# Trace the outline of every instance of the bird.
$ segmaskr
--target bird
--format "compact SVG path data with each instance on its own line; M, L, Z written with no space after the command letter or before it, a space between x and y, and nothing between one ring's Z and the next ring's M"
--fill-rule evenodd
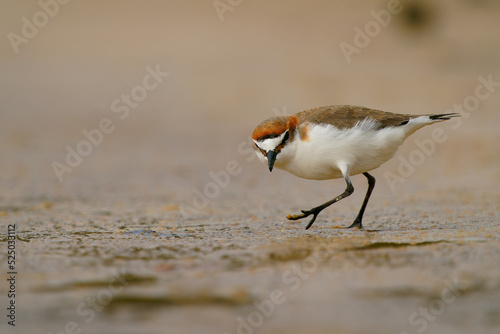
M461 116L457 113L425 114L416 115L387 112L360 106L346 105L334 105L307 109L290 116L275 116L260 123L254 130L251 136L257 156L267 165L270 172L275 168L281 169L301 178L316 180L325 180L343 178L347 184L343 193L324 203L309 210L302 210L300 215L287 215L288 220L297 220L312 216L305 230L312 226L320 212L331 205L351 195L355 190L349 177L362 174L367 178L368 188L361 207L354 221L348 228L363 228L362 219L376 181L370 172L392 158L399 147L409 136L422 127Z

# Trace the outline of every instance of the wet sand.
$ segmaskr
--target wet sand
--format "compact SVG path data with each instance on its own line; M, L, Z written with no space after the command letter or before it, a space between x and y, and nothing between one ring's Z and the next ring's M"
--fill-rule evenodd
M269 4L262 1L242 2L220 20L212 3L199 1L182 4L83 4L76 2L67 5L16 54L7 39L2 46L3 64L0 91L4 121L0 125L1 174L0 179L1 260L4 283L0 285L0 306L4 311L10 301L7 269L8 225L16 225L16 327L8 326L5 315L0 323L1 333L385 333L497 333L500 327L500 184L499 125L500 89L483 81L500 81L497 32L499 7L494 1L422 3L422 7L396 15L348 64L338 45L343 42L354 44L355 28L374 20L369 11L385 9L385 3L360 2L359 6L333 2ZM310 230L304 230L308 221L290 222L284 217L323 203L344 191L344 181L304 181L277 169L271 173L254 157L248 137L256 124L268 117L326 104L356 104L401 113L441 113L462 105L462 119L429 126L410 137L393 159L372 173L378 181L364 217L364 230L347 229L359 210L367 185L363 176L352 177L356 193L324 211ZM2 32L21 31L22 16L31 17L40 7L16 4L9 13L2 13ZM125 99L143 93L147 95L133 107ZM67 166L59 180L53 162ZM68 157L70 151L90 153Z

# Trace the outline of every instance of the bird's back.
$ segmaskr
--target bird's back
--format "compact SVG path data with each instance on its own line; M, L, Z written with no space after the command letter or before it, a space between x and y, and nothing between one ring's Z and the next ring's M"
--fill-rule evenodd
M398 114L390 112L386 112L369 108L359 106L343 105L336 105L332 106L327 106L308 109L295 114L300 123L305 121L316 124L330 124L340 129L349 128L354 127L357 123L362 121L367 118L374 119L379 123L379 127L382 128L390 126L398 126L406 123L413 117L417 117L421 115Z

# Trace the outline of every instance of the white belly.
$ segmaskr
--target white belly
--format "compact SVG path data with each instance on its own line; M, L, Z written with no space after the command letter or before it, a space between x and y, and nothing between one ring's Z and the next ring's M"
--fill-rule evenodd
M373 122L363 122L352 129L339 130L332 126L313 126L309 132L307 141L296 139L292 145L287 145L280 154L282 159L277 160L275 166L303 178L321 180L338 178L343 177L341 170L347 168L348 175L354 175L369 171L378 167L383 163L391 158L406 138L406 131L401 127L389 127L377 130Z

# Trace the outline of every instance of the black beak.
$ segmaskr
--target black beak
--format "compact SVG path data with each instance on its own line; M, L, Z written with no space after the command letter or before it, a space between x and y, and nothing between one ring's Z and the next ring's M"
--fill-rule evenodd
M273 167L276 160L277 153L274 151L268 151L267 154L268 164L270 172L272 172Z

